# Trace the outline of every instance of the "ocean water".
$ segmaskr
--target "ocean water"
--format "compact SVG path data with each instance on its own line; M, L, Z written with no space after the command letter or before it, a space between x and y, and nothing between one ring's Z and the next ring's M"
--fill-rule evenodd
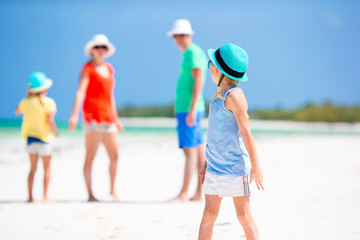
M267 121L262 121L266 124L257 123L256 126L251 128L252 134L255 136L282 135L355 135L360 135L360 127L357 125L353 127L351 125L337 126L340 124L326 124L326 127L316 124L306 123L306 127L299 127L297 122L294 125L286 126L281 122L274 125L268 126ZM154 125L149 124L130 126L125 124L125 131L121 133L123 136L134 135L176 135L176 128L171 126L171 124L164 124L164 126ZM21 119L0 119L0 138L9 137L20 137L21 133ZM61 136L82 136L84 135L80 124L75 131L69 131L67 121L57 121L57 125ZM142 122L146 122L147 120L142 119ZM206 134L206 128L204 130Z
M176 129L172 127L144 126L125 126L125 131L120 134L127 135L139 135L148 134L165 135L169 135L176 134ZM0 138L9 137L21 137L21 119L0 119ZM80 123L75 131L70 131L68 128L68 123L65 121L56 121L56 122L60 136L83 136L83 131Z

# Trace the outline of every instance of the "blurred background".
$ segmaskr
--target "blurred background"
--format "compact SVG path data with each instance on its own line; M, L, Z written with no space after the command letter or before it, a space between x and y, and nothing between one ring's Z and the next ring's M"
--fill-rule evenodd
M195 34L193 40L205 51L210 48L217 48L229 42L242 46L249 54L248 82L240 84L247 97L252 117L266 119L287 119L307 121L344 121L353 122L360 121L360 84L357 69L360 52L360 1L314 1L305 0L283 1L162 1L98 1L86 0L70 1L20 0L8 1L0 0L0 44L2 48L0 52L0 68L1 76L0 101L0 119L21 119L14 115L14 109L25 94L29 75L35 71L43 71L55 82L48 95L56 100L58 106L57 121L66 121L70 115L81 68L88 59L84 54L84 47L94 34L105 33L117 48L116 54L107 60L114 65L116 82L115 96L120 116L169 116L173 114L172 106L182 54L171 38L167 37L166 32L171 29L174 21L180 18L186 18L191 21ZM216 86L212 83L208 73L204 91L205 100L210 100L214 94Z
M90 0L0 0L0 239L12 240L25 239L35 240L44 239L157 239L196 239L204 203L162 204L177 194L181 186L185 159L178 145L173 109L173 103L182 54L166 34L178 18L189 18L195 33L193 40L205 51L230 42L242 46L249 54L248 82L238 84L244 91L249 104L250 124L264 173L265 191L256 191L252 183L252 211L264 239L292 240L315 239L337 239L360 240L359 220L360 185L355 183L360 181L360 82L358 70L360 51L360 1L351 0L231 1L202 1ZM94 34L105 33L116 47L116 54L107 60L114 66L116 83L115 94L119 115L124 123L126 131L118 134L120 154L117 183L122 202L113 202L109 196L108 159L105 148L100 145L93 168L94 193L102 202L94 204L86 203L87 193L83 178L83 167L85 152L83 134L79 126L78 131L70 133L67 126L82 67L88 60L84 53L84 47ZM61 137L55 138L49 195L55 204L24 204L27 194L26 181L30 165L24 142L20 136L21 116L15 116L14 109L26 93L29 76L33 71L42 71L55 82L48 95L56 101L58 109L56 117ZM214 232L214 239L246 239L235 215L232 200L224 199ZM34 198L40 201L42 194L43 170L40 163L34 182ZM204 90L205 101L209 102L215 93L216 85L212 83L208 72ZM196 181L192 180L190 192L196 190ZM164 118L142 118L138 117L168 117Z

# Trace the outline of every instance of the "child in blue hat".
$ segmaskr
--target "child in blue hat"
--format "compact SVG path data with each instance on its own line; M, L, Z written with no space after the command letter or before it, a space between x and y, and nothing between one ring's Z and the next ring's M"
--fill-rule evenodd
M232 197L235 205L237 216L248 240L259 239L259 234L255 223L252 217L249 205L250 197L248 178L250 175L250 183L254 181L259 189L264 189L263 184L263 176L255 146L254 140L249 127L248 116L247 111L248 107L244 92L236 85L242 81L247 81L247 77L246 72L248 64L248 55L243 49L233 44L227 44L216 50L212 49L208 50L210 60L208 65L213 82L217 84L216 96L210 105L206 150L206 161L200 174L204 185L205 201L206 202L202 220L199 232L199 239L211 239L214 224L218 214L222 197Z
M28 178L28 193L29 195L28 202L34 202L32 191L34 176L36 171L38 158L41 156L43 161L44 169L44 186L43 201L48 202L49 200L47 195L50 176L50 165L52 149L51 142L53 138L52 133L56 136L59 136L56 124L54 120L54 116L56 112L56 105L54 100L46 96L48 90L52 85L52 80L48 79L44 73L40 72L35 72L31 75L26 98L22 99L15 111L16 114L23 114L22 129L22 137L27 140L27 150L29 154L31 165L31 167Z

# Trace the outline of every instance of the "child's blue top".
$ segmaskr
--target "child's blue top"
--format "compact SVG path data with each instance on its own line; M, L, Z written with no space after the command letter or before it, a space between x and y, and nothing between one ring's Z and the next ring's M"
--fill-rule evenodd
M216 99L210 103L210 107L208 125L206 151L207 171L218 175L239 176L248 176L251 168L250 161L246 148L240 135L238 125L234 114L225 107L225 100L230 91L239 87L232 87L223 94L224 99Z

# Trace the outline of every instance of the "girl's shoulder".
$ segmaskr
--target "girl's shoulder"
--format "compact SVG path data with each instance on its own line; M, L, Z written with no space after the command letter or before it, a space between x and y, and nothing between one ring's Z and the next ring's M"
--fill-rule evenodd
M24 112L27 109L32 109L36 104L37 106L38 100L35 96L29 96L24 98L19 102L18 106L18 110L19 108L20 112Z
M43 96L42 99L43 102L46 110L48 112L56 112L56 104L55 100L47 96Z
M42 96L41 99L45 105L51 105L51 106L56 104L54 99L50 97L46 96Z
M231 89L230 89L225 97L228 98L233 98L237 99L240 98L244 98L245 96L245 95L243 91L240 87L235 87Z
M242 104L244 103L247 103L245 95L243 91L240 87L237 87L228 92L228 93L226 97L226 101L227 103L230 107L235 105L240 106L244 105ZM244 104L246 105L248 104Z
M54 101L54 99L48 96L43 96L43 100L44 99L47 101Z
M23 104L27 104L33 102L35 98L35 96L28 96L22 99L21 100L19 104L19 105Z
M28 100L28 98L22 98L19 102L18 106L21 106L25 104Z

